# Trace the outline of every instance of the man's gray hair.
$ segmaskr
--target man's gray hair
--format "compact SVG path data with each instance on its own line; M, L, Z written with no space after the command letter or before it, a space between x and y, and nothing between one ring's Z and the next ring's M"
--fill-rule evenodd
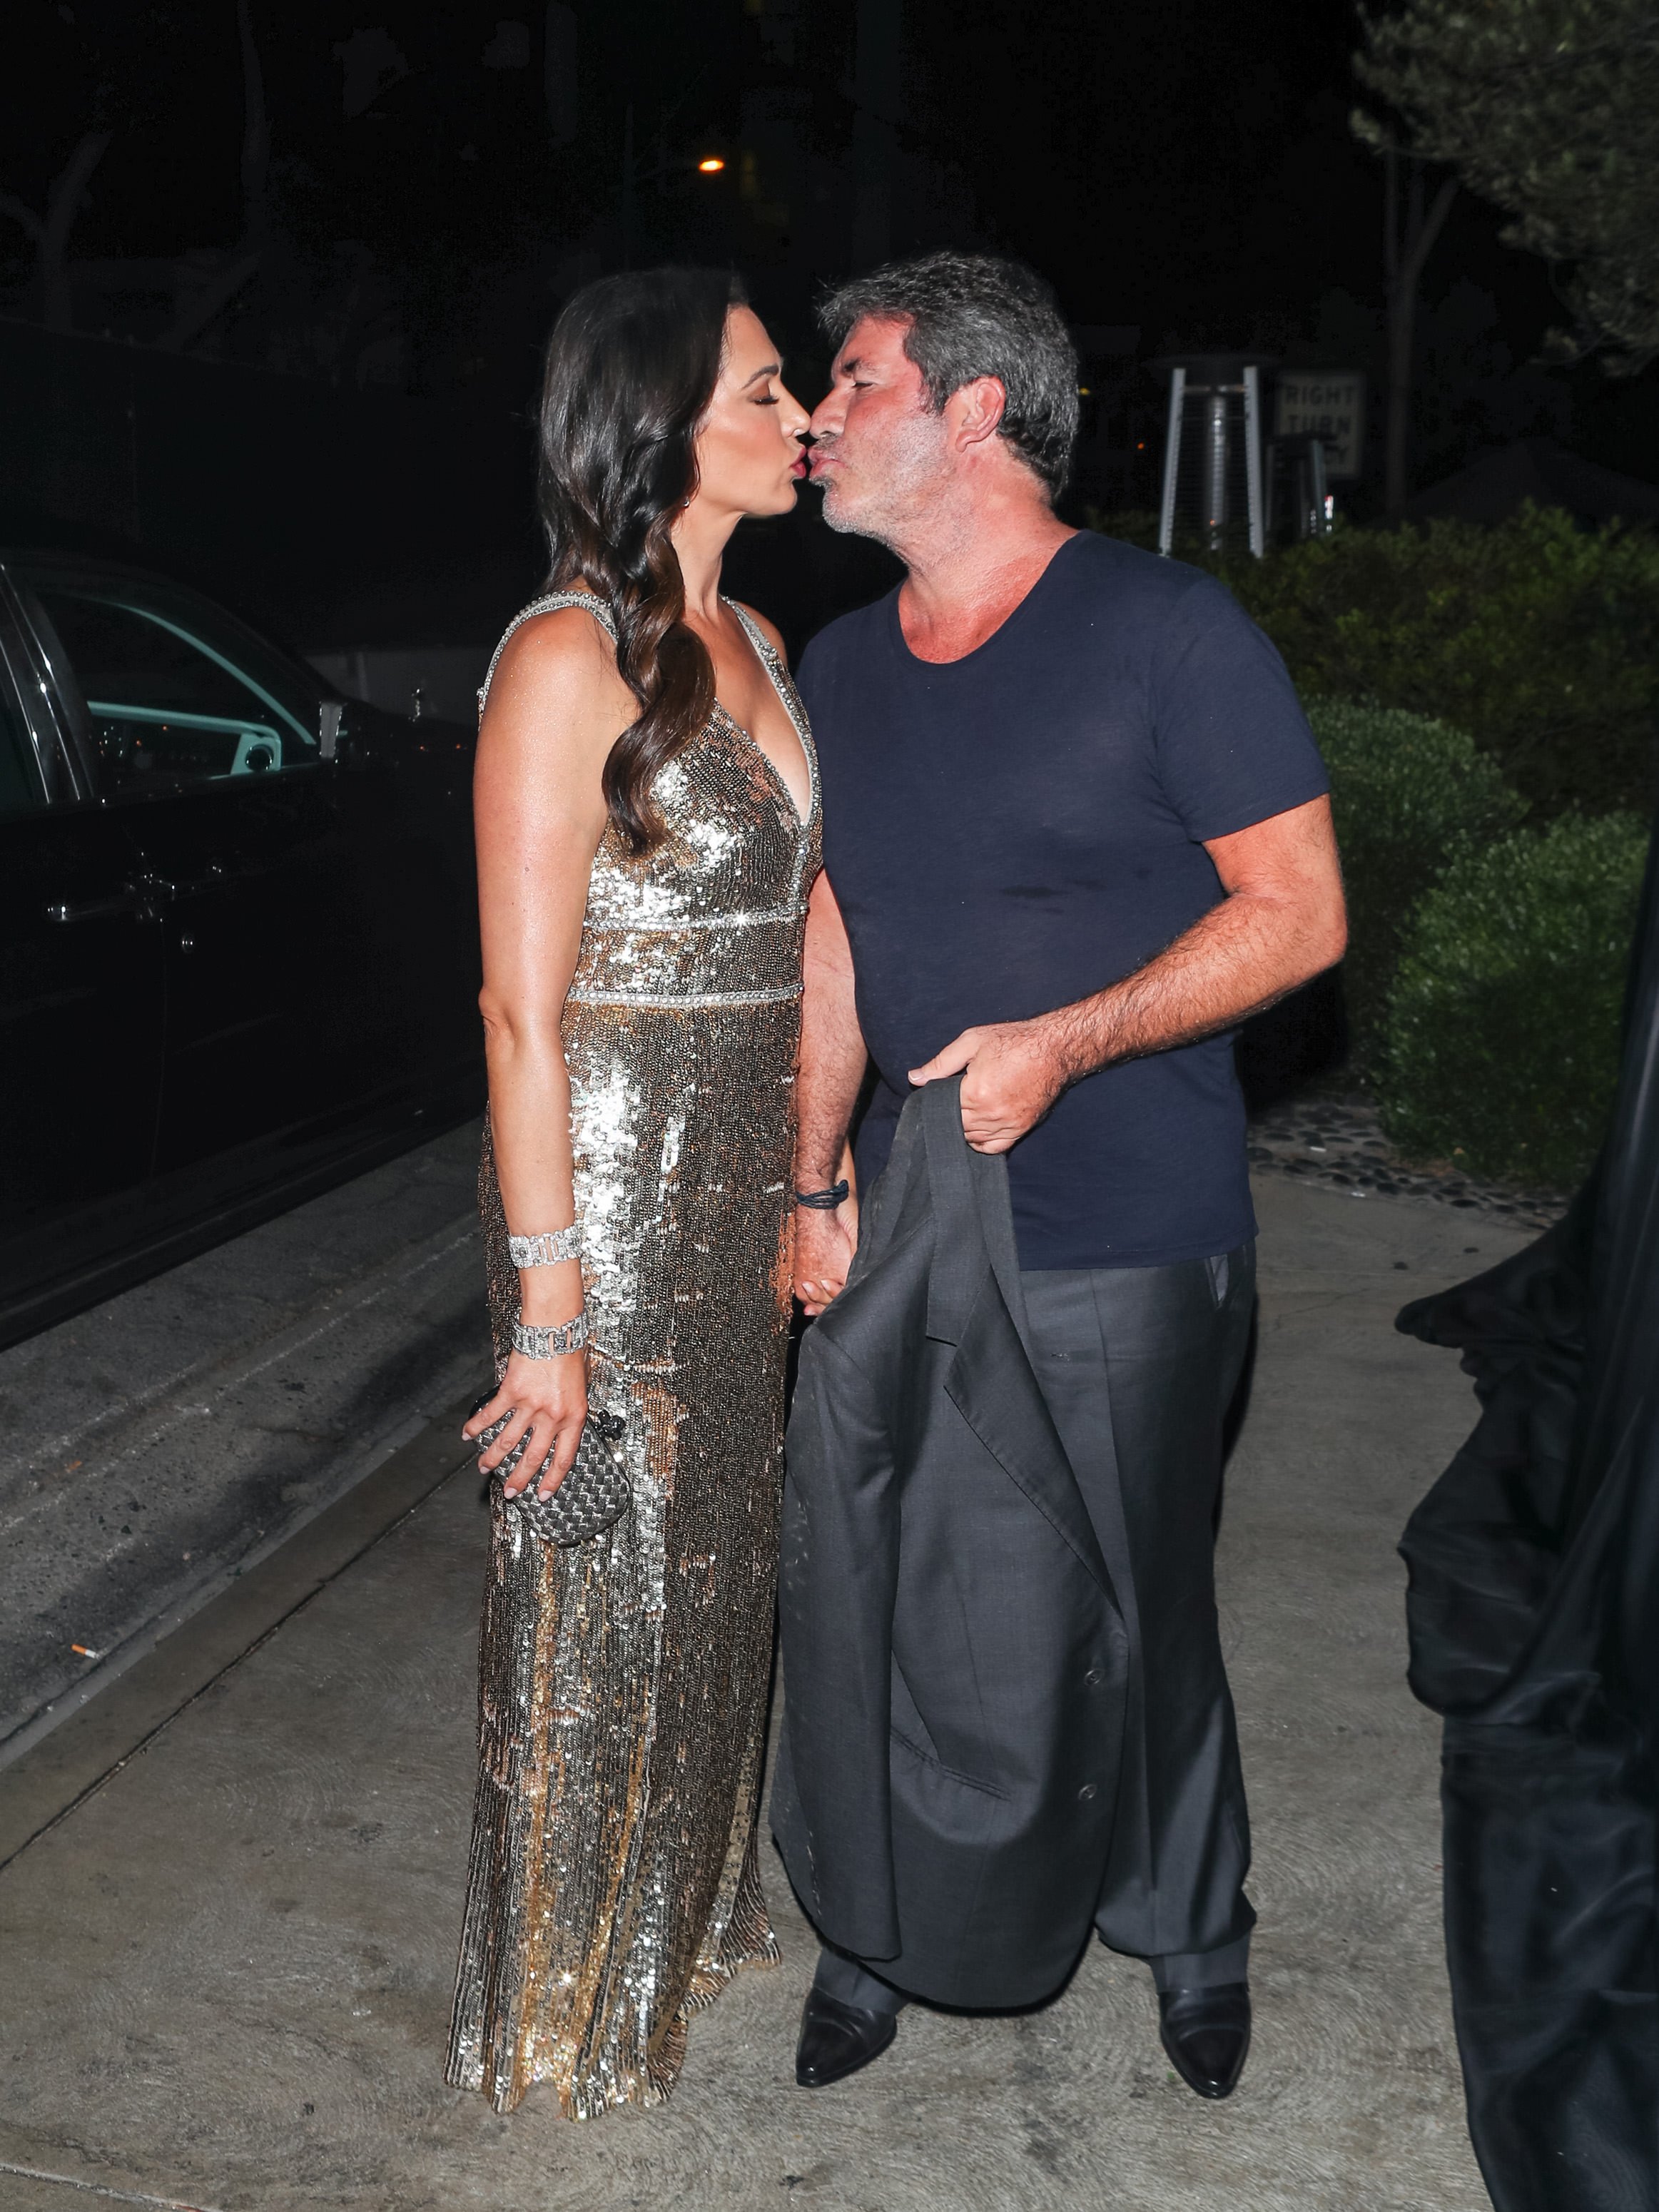
M1078 364L1075 351L1048 285L1023 264L999 258L942 250L876 270L833 289L818 306L818 322L826 337L837 349L855 323L865 318L908 324L902 349L918 369L937 411L963 385L982 375L999 379L1007 397L1000 431L1056 496L1065 486L1078 425Z

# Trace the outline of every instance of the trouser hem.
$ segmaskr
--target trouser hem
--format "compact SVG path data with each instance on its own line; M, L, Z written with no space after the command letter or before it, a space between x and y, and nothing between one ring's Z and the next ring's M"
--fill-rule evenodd
M1179 1988L1209 1988L1248 1981L1250 1936L1248 1931L1244 1936L1207 1951L1150 1957L1147 1960L1157 1990L1163 1994Z
M907 1995L878 1976L855 1958L825 1946L822 1950L813 1983L815 1990L844 2002L884 2015L895 2015L910 2002Z

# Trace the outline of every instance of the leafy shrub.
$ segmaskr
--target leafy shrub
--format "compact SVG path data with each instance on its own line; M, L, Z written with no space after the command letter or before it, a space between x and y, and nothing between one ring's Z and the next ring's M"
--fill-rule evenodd
M1468 732L1543 817L1575 804L1592 811L1622 805L1646 812L1652 801L1654 741L1659 725L1659 539L1621 526L1581 532L1565 512L1529 508L1498 526L1437 520L1419 530L1350 530L1284 550L1265 562L1230 561L1225 580L1284 653L1296 681L1311 693L1366 698L1440 717Z
M1526 805L1504 782L1495 764L1462 732L1413 713L1334 700L1309 700L1308 714L1330 774L1334 817L1349 908L1350 941L1343 972L1352 1058L1359 1073L1367 1072L1375 1057L1389 986L1398 961L1401 934L1413 906L1455 860L1472 853L1517 825Z
M1281 651L1297 684L1307 695L1363 699L1436 717L1468 732L1543 819L1575 806L1594 812L1626 805L1646 814L1653 803L1659 720L1659 536L1620 525L1584 532L1565 512L1528 507L1504 524L1484 526L1443 520L1403 529L1340 528L1330 537L1271 550L1261 562L1236 554L1218 560L1187 544L1181 556L1216 569ZM1127 514L1092 517L1107 533L1148 544L1151 517Z
M1082 509L1088 528L1149 551L1157 551L1159 519L1156 511L1136 509L1105 510L1086 504ZM1182 550L1180 557L1197 560L1198 556Z
M1592 819L1565 816L1542 832L1523 830L1453 860L1440 882L1424 895L1404 930L1398 969L1389 997L1376 1085L1384 1127L1403 1150L1419 1157L1457 1158L1474 1172L1567 1188L1583 1176L1601 1139L1617 1079L1622 994L1648 840L1643 822L1627 813Z

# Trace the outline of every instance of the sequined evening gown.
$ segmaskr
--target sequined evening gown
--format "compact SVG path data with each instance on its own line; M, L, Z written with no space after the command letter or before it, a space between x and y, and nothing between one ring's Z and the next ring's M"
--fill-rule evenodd
M657 779L653 796L670 834L653 854L635 860L608 827L592 866L579 960L563 1014L594 1399L625 1413L635 1506L606 1536L568 1551L542 1544L495 1500L480 1664L481 1766L447 2078L511 2111L533 2082L549 2081L571 2118L663 2099L678 2075L689 2013L713 2001L737 1970L777 1956L757 1874L756 1820L773 1631L793 1214L791 1181L805 896L818 863L818 781L804 712L777 655L744 620L801 738L812 796L805 822L766 756L722 709ZM491 1317L499 1363L518 1302L489 1139L480 1175ZM517 619L572 604L606 616L586 594L542 599Z

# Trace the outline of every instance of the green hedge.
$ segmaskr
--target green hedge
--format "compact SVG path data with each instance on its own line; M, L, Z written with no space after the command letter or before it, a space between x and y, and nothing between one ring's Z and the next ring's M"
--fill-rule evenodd
M1331 776L1334 811L1349 908L1350 944L1343 975L1356 1071L1368 1073L1373 1064L1403 930L1413 906L1451 863L1515 828L1526 809L1492 763L1462 732L1413 713L1330 699L1311 699L1307 710Z
M1219 562L1183 543L1181 556L1215 568L1280 649L1298 686L1309 696L1363 699L1433 717L1467 731L1543 819L1574 807L1594 812L1626 805L1646 815L1655 799L1655 751L1659 735L1659 537L1643 528L1579 529L1565 512L1529 508L1494 526L1443 521L1401 529L1340 528L1330 537L1271 550L1261 562L1237 555ZM1145 544L1155 539L1154 518L1139 514L1090 517L1105 532Z
M1564 512L1528 508L1507 523L1486 526L1447 521L1402 531L1350 530L1289 549L1266 561L1230 562L1226 580L1282 651L1297 684L1313 694L1363 697L1440 717L1468 732L1543 817L1575 805L1593 811L1625 805L1645 813L1652 804L1655 735L1659 730L1659 540L1643 530L1581 531Z
M1647 846L1646 826L1630 814L1592 819L1565 816L1541 833L1524 830L1455 859L1438 884L1424 894L1407 925L1388 1009L1376 1083L1385 1129L1408 1155L1452 1159L1479 1174L1568 1188L1583 1177L1601 1140L1616 1080L1623 989Z

